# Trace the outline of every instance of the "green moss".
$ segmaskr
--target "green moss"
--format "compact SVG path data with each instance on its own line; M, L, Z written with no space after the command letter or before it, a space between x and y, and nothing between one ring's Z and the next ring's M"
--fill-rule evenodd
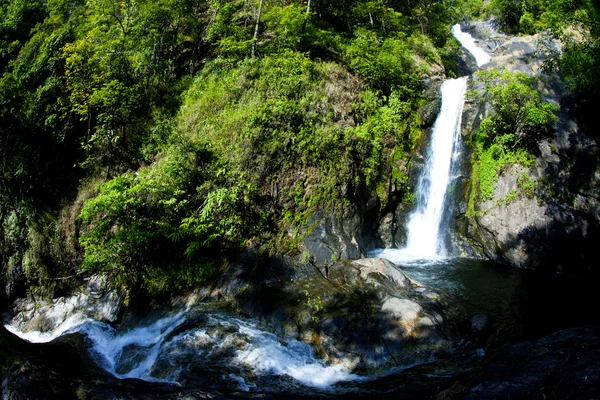
M509 204L518 198L518 193L517 191L513 189L514 190L510 190L506 195L505 200L507 206Z
M525 149L518 149L514 150L502 144L496 143L486 148L480 147L479 158L476 167L478 171L480 195L482 200L490 199L493 197L499 173L508 166L515 164L519 164L530 167L536 158Z
M511 165L518 164L527 167L533 165L535 158L531 151L541 136L548 132L550 124L555 121L557 108L551 103L543 102L535 87L535 81L523 74L493 70L478 73L479 78L487 85L482 94L472 94L491 104L494 112L480 123L478 130L472 135L469 143L474 152L473 173L475 177L469 201L473 201L473 189L477 186L480 200L492 199L499 174ZM521 176L519 186L529 196L533 196L533 182Z
M533 179L526 173L528 172L522 172L524 173L520 175L518 179L518 185L519 187L526 196L530 198L533 197L534 193L535 183Z

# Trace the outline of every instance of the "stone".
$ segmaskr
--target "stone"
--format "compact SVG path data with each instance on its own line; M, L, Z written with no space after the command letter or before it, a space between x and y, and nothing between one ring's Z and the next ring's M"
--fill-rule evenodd
M339 260L351 259L355 259L359 258L368 251L376 246L365 239L373 235L368 235L363 232L363 228L362 217L357 213L348 211L348 215L335 215L327 216L321 212L315 213L310 221L305 228L310 233L304 238L302 242L305 248L310 254L317 265L324 265L331 264Z
M370 258L366 259L362 259L353 261L353 264L359 266L360 270L360 275L363 279L367 279L368 275L372 273L377 273L388 279L400 288L406 288L410 279L402 272L398 269L388 260L377 258Z
M410 300L404 299L394 298L390 298L384 302L381 308L382 311L398 319L403 322L407 322L410 323L416 320L419 316L423 309L419 304Z
M72 318L81 319L83 316L110 323L116 322L119 317L124 298L123 294L106 288L101 291L97 285L98 280L94 279L92 284L72 296L55 298L50 301L32 298L17 299L10 308L9 312L12 317L9 323L23 332L37 331L44 332L52 332L63 324L70 324Z
M472 317L470 323L471 331L476 334L481 334L490 329L492 324L488 316L484 314L479 314L473 317Z

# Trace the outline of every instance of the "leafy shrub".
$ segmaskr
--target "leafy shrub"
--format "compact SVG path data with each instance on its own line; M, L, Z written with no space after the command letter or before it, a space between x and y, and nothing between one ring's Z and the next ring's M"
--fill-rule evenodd
M137 172L120 175L100 185L98 195L86 201L79 217L83 225L80 243L84 251L83 270L106 273L117 283L132 287L144 286L150 292L185 287L203 280L210 274L214 265L214 253L221 249L239 246L249 230L245 224L252 221L244 204L253 193L245 183L228 187L213 187L218 177L211 176L213 171L204 170L196 163L208 161L208 153L201 148L180 147L171 147L164 158L156 163Z
M486 86L479 101L487 101L491 105L492 115L482 121L477 131L472 137L471 144L476 149L476 159L474 168L478 179L479 192L482 199L492 199L498 174L506 166L518 163L527 166L531 165L535 159L534 153L539 139L551 130L551 125L556 119L557 105L542 101L539 94L535 89L535 80L520 73L512 73L495 70L478 72L478 76Z

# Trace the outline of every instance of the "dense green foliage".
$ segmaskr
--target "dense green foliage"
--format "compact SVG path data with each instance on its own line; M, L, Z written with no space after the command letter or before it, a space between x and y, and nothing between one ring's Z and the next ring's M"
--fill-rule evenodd
M560 40L563 44L561 51L549 50L546 68L559 73L563 80L571 90L576 104L584 109L583 119L592 119L597 109L597 105L600 100L600 5L597 1L588 0L584 1L557 1L552 3L556 16L551 32L554 37Z
M556 119L557 106L552 103L542 101L539 94L535 88L536 84L535 80L521 73L512 73L496 70L489 70L477 73L478 77L485 86L483 93L471 93L471 95L480 96L492 106L492 112L490 116L481 121L480 126L471 139L471 144L475 151L474 166L474 176L481 199L485 200L493 197L496 182L499 174L503 168L517 163L527 167L534 162L538 142L550 129L551 125ZM523 178L524 190L531 191L530 182Z
M490 12L497 17L502 26L508 31L516 33L532 34L548 28L552 22L554 16L549 7L554 2L547 0L491 0Z
M298 239L310 230L309 222L316 211L342 212L378 196L382 207L389 201L409 201L412 195L407 178L412 152L419 144L423 127L417 110L425 104L422 83L435 75L454 75L457 43L450 35L450 25L462 17L495 13L509 30L526 33L548 28L565 42L563 55L551 54L547 66L559 72L582 103L591 104L598 89L598 7L593 1L563 2L493 0L489 5L473 0L439 2L435 0L393 1L340 0L307 2L264 0L259 18L259 1L225 0L0 0L0 258L3 274L14 277L25 286L39 285L47 288L101 270L117 283L155 293L193 285L249 246L276 253L298 251ZM505 85L484 92L496 113L483 123L475 141L482 170L477 170L484 197L488 197L498 171L510 162L528 163L539 133L552 122L553 109L539 100L530 82L519 76L489 75L489 81L502 81Z
M384 202L392 189L409 194L406 181L407 161L422 132L417 110L423 104L421 79L438 72L455 45L448 28L454 16L452 5L430 0L410 2L351 0L313 3L264 1L258 22L258 1L192 0L51 0L47 1L1 0L0 5L0 128L1 138L0 251L4 273L22 277L21 282L49 287L49 280L103 271L113 277L115 282L155 292L183 287L204 279L225 257L234 256L251 242L278 251L293 249L315 210L341 211L378 193Z

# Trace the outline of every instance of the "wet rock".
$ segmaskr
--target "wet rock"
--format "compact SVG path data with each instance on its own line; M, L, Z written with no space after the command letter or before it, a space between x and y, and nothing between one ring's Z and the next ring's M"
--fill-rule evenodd
M68 297L62 297L49 300L32 297L18 299L10 306L9 311L11 318L10 324L14 327L23 332L37 331L42 332L51 332L64 324L65 328L77 319L86 317L109 323L115 322L119 317L125 295L107 287L107 281L102 277L95 276L90 279L88 285L78 293Z
M370 371L403 362L409 363L449 345L449 341L439 335L443 330L443 318L435 311L442 301L441 297L408 277L392 263L383 259L360 259L352 262L338 263L329 269L329 283L314 276L306 283L298 282L306 291L306 302L311 312L311 319L303 322L314 326L318 322L312 340L322 356L331 361L350 363L358 363L364 369Z
M461 30L470 34L476 39L478 44L488 52L491 53L495 52L502 43L507 39L506 35L499 31L499 28L495 22L487 20L489 21L475 21L465 22L461 24Z
M431 79L424 82L425 88L424 95L427 101L427 104L418 110L419 115L423 123L423 128L429 128L433 126L441 107L441 86L444 80L441 76Z
M343 317L339 316L331 318L324 319L321 323L321 331L326 335L334 337L341 334L348 325L348 320Z
M493 361L480 373L479 382L461 397L472 400L517 398L522 399L592 399L597 397L600 386L600 332L598 327L589 326L560 331L534 342L525 342L514 345L495 357Z
M404 246L407 240L407 225L409 216L413 206L402 203L400 203L388 210L382 210L383 215L380 220L377 232L378 237L386 248L398 248Z
M491 322L488 316L484 314L479 314L471 318L471 331L476 334L481 334L487 331L491 328Z
M370 274L374 273L380 275L394 284L397 289L406 289L413 281L392 263L386 259L376 258L368 258L353 261L352 264L359 267L360 275L363 279L367 280Z
M419 314L423 311L422 307L418 304L410 300L394 298L390 298L384 302L381 308L382 312L391 314L395 318L404 323L412 323L418 318Z

